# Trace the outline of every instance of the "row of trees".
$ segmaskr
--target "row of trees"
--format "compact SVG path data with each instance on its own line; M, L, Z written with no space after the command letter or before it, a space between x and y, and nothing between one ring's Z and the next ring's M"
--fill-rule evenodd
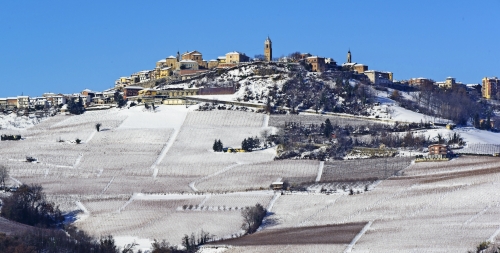
M427 127L424 123L407 125L403 124L388 125L384 124L366 123L366 125L346 125L334 124L327 118L324 123L318 124L302 124L299 122L285 122L285 126L279 131L278 135L273 136L273 140L276 144L280 144L281 150L276 159L286 159L299 156L306 151L311 153L307 158L313 159L338 158L342 158L354 147L378 148L382 145L388 148L396 148L403 147L419 149L434 143L440 143L464 145L464 142L460 134L455 133L444 136L438 135L438 137L432 139L428 136L412 133L411 129ZM318 150L318 152L310 152L310 151Z
M213 150L216 152L222 152L223 150L223 144L220 139L219 140L215 140L213 146Z
M61 252L84 253L88 252L103 253L130 253L137 252L134 250L135 242L126 246L120 251L115 243L114 238L110 235L96 239L85 232L72 226L63 226L62 221L64 220L62 215L58 208L54 203L47 201L42 187L38 185L22 185L10 196L2 199L1 216L14 221L33 226L23 233L11 236L0 233L0 252L30 253L35 252L57 253ZM206 243L214 237L203 230L197 237L194 233L190 236L186 235L182 238L182 247L172 246L165 241L160 242L156 240L152 244L152 253L193 253L197 251L200 246ZM5 177L9 174L5 166L0 166L0 183L5 186Z
M79 96L78 101L76 101L73 99L69 99L67 104L67 108L70 113L72 114L79 115L84 113L85 111L84 105L83 101L81 97L80 98Z
M27 185L23 184L10 196L3 199L3 202L1 216L14 221L29 225L46 228L49 227L56 227L60 226L64 218L60 210L54 203L47 200L42 187L39 185Z
M241 145L243 150L250 152L255 149L259 148L261 143L259 139L258 139L256 135L254 138L250 137L246 138L243 140Z
M484 102L478 102L479 98L476 94L467 92L466 88L459 85L455 85L449 89L443 89L431 84L419 86L419 92L412 92L413 100L406 99L397 91L393 91L391 98L398 102L402 107L413 111L417 111L428 115L452 120L455 123L461 125L465 125L469 122L475 122L474 118L485 118L488 111L487 106Z

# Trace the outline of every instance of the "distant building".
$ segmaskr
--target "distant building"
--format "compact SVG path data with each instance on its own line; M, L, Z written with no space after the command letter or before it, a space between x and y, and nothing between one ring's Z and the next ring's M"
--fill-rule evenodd
M448 154L449 150L448 146L444 144L432 144L428 146L428 149L429 155L444 155Z
M393 73L391 72L387 72L372 70L367 70L369 71L365 71L364 73L373 84L387 84L392 83L393 79Z
M173 72L171 67L164 67L160 69L159 68L159 73L158 78L164 78L172 75Z
M435 82L435 86L436 85L440 88L449 89L453 87L453 85L457 84L456 81L456 79L452 77L447 77L445 81L437 82Z
M432 79L422 78L424 77L421 77L417 78L413 78L407 81L410 86L425 86L434 85L435 83Z
M344 70L357 72L358 74L362 74L366 71L368 70L368 66L363 64L355 63L357 62L352 62L352 55L350 51L350 49L347 54L347 62L342 65L342 67Z
M126 99L129 97L138 96L140 90L144 89L143 87L133 86L128 86L123 89L123 98Z
M179 62L179 66L180 70L198 70L199 68L199 63L197 61L191 60L182 60Z
M30 104L30 100L29 96L18 96L17 99L17 108L28 108Z
M226 63L235 63L237 64L241 62L249 62L250 58L243 53L237 52L238 51L234 51L226 54Z
M9 97L5 100L7 100L7 107L18 107L18 101L17 97Z
M270 38L269 39L269 35L265 41L264 46L264 53L265 61L269 62L272 61L272 42Z
M199 52L195 50L196 51L187 52L183 54L182 55L182 60L178 62L180 63L186 60L193 61L197 62L198 67L205 68L207 68L207 62L203 60L202 54ZM178 67L181 68L182 64Z
M219 63L217 60L213 59L209 61L208 64L208 68L210 69L217 68Z
M311 65L311 71L314 72L324 72L325 70L326 65L325 64L325 58L316 56L313 56L306 58L307 63Z
M141 90L140 90L138 94L139 97L150 96L156 96L158 92L158 90L150 88L146 88Z
M482 80L482 90L481 88L482 93L482 97L488 99L494 98L496 97L499 90L500 82L500 81L497 77L493 77L489 78L490 77L484 77Z
M6 108L7 106L7 98L0 98L0 108Z

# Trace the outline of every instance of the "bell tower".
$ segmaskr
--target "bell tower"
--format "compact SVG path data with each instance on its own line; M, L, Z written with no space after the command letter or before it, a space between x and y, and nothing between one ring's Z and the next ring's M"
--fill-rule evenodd
M265 61L269 62L272 61L272 43L269 37L269 35L265 41L264 50Z
M352 61L351 56L350 48L347 54L347 63L351 63L351 59Z

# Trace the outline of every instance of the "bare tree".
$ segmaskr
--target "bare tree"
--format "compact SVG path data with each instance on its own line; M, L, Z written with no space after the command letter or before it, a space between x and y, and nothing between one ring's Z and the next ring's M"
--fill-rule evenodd
M2 187L2 189L6 190L5 189L5 182L6 180L9 176L9 172L8 168L3 165L0 165L0 183Z
M242 214L244 221L242 225L242 229L243 229L249 234L254 233L262 223L263 220L267 212L267 211L263 206L258 203L253 207L252 207L242 210Z

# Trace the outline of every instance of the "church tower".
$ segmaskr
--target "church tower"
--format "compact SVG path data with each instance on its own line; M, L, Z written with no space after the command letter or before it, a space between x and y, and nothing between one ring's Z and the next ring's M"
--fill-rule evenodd
M265 41L264 51L265 61L269 62L272 61L272 43L269 37L269 35Z
M350 48L347 54L347 63L351 63L351 59L352 61L351 56Z

